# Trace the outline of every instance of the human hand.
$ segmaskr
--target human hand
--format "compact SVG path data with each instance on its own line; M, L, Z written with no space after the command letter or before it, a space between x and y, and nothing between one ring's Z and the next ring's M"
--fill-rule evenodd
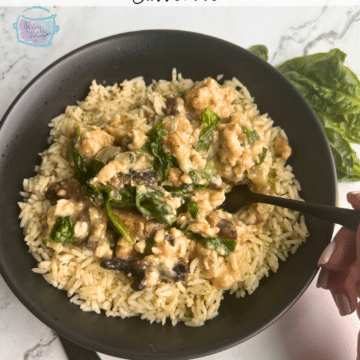
M326 247L319 260L317 265L321 268L316 286L330 290L341 316L349 315L357 309L358 316L360 316L360 307L357 302L357 297L360 297L360 223L357 231L342 227L338 232L331 243ZM354 209L360 211L360 193L354 193L352 192L347 194L347 199ZM358 347L358 357L360 360L360 341Z

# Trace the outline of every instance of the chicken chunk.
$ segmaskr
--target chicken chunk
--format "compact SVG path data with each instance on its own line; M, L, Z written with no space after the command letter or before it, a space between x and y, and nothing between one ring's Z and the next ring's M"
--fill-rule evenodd
M131 118L126 115L122 114L116 114L113 118L111 122L106 127L106 131L110 134L115 138L117 142L121 143L123 148L128 148L131 150L135 150L140 148L146 143L147 139L146 132L152 128L147 124L146 118Z
M282 159L286 160L291 156L292 152L292 150L289 144L288 140L283 137L280 137L276 139L274 146L274 150L276 155L281 156Z
M185 95L185 103L188 105L200 116L204 110L208 107L212 110L219 116L222 118L227 118L230 114L230 107L235 97L233 89L229 87L225 86L221 86L212 78L209 77L204 80L195 84Z
M81 153L86 159L89 164L95 157L98 152L105 147L112 145L114 141L114 137L106 132L101 130L98 126L84 126L80 128L81 137L78 140L75 146Z

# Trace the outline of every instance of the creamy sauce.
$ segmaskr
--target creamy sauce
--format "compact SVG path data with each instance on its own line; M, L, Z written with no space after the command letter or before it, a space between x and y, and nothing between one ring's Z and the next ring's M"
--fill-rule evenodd
M114 137L106 132L101 130L98 126L88 126L86 127L80 127L81 135L80 144L79 142L76 146L78 149L84 156L87 160L89 162L94 159L97 153L104 147L112 145L114 141Z
M76 180L57 184L48 195L53 204L47 212L47 237L58 217L69 216L74 222L73 234L78 244L93 249L96 257L106 259L112 267L136 279L137 290L156 285L163 277L177 281L186 278L191 261L198 259L198 268L203 278L209 279L216 288L229 288L235 283L243 280L250 265L250 253L246 241L262 232L262 227L274 209L273 205L255 204L248 206L237 214L230 214L220 209L228 192L234 183L250 180L252 189L264 193L270 193L269 179L273 158L269 151L260 161L261 155L267 147L265 140L254 131L253 125L243 112L233 110L234 92L230 87L220 85L213 79L207 78L197 83L185 93L184 98L172 97L166 99L166 115L161 119L166 132L161 141L162 150L167 154L171 153L177 160L179 165L168 169L168 178L160 185L180 187L184 185L190 186L192 193L187 197L174 195L169 191L164 191L156 198L172 212L165 217L168 224L155 219L158 214L144 215L134 208L113 204L113 213L135 240L132 244L112 228L104 211L84 197ZM104 131L95 126L80 126L81 136L75 146L84 156L89 164L104 149L100 154L105 164L90 181L91 186L110 185L115 192L130 186L136 187L137 194L145 194L159 186L161 176L153 170L154 157L142 149L148 140L147 132L151 129L147 119L118 113L109 116ZM208 107L224 120L211 133L211 145L209 151L198 151L194 148L204 127L200 120L201 113ZM274 143L275 154L286 161L292 151L287 139L279 136ZM210 242L214 238L235 241L234 249L228 252L224 246L216 247ZM205 172L209 163L216 165L217 173L194 181L194 172ZM188 208L189 202L196 203L196 214L191 214ZM171 219L177 216L177 221L170 226ZM199 243L199 238L208 240ZM151 123L155 117L151 114ZM198 188L203 184L205 188Z
M224 86L220 86L214 79L210 78L206 78L206 79L198 83L191 89L186 93L185 98L186 102L193 108L196 113L200 116L204 110L208 107L212 110L219 116L223 118L229 117L230 113L230 106L234 99L234 93L232 88Z

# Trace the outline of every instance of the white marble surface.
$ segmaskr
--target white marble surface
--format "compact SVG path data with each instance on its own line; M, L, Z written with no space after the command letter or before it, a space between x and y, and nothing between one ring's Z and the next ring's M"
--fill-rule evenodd
M360 7L276 7L184 8L176 8L155 6L151 8L140 7L100 8L71 8L61 7L51 8L52 13L58 14L56 21L61 31L54 36L52 47L38 48L18 43L12 24L25 8L0 7L0 93L1 99L0 118L18 94L34 76L59 57L84 44L116 33L145 29L181 29L209 34L237 44L245 48L255 44L266 44L269 49L271 63L275 65L291 57L323 51L336 47L348 53L347 64L360 77ZM328 291L316 289L314 281L296 304L272 326L246 342L223 352L202 358L208 360L222 359L275 360L354 360L356 356L356 346L359 321L355 315L340 317ZM0 276L0 360L32 360L67 359L59 340L53 331L39 321L20 303ZM340 206L348 207L345 197L347 190L360 190L360 183L351 184L343 183L339 185ZM103 354L99 354L102 360L116 359Z

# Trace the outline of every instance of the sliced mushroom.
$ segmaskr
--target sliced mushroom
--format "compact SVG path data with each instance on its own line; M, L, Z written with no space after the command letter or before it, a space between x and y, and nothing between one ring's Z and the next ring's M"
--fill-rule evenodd
M174 274L173 280L176 282L185 279L190 271L189 266L183 262L181 260L179 263L174 266L172 270L173 270L175 275Z
M45 194L46 199L48 199L53 206L60 199L73 199L77 201L85 196L82 193L82 187L80 183L76 180L72 178L68 178L60 181L52 183L48 188Z
M220 230L218 234L217 235L222 238L229 239L237 239L237 232L235 227L232 223L231 221L224 219L220 219L216 225Z
M109 270L123 271L127 277L134 277L135 279L131 285L131 288L135 291L139 291L145 288L145 272L140 263L136 261L134 262L121 259L117 258L106 258L102 260L100 266Z
M132 169L130 169L128 174L119 173L112 177L107 183L107 184L111 186L116 190L120 190L128 186L145 185L146 187L153 188L157 187L158 178L157 174L154 170L142 171L135 171Z
M143 216L139 214L132 212L127 209L114 208L113 211L114 213L123 224L125 227L136 240L146 240L154 236L157 231L167 226L164 223L152 220L148 220Z
M168 97L166 100L166 110L168 115L173 115L173 116L185 113L184 102L180 97Z

